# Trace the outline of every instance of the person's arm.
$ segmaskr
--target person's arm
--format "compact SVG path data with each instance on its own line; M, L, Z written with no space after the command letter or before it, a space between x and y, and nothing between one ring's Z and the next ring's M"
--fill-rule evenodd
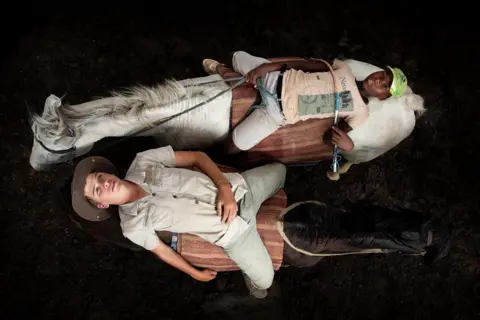
M348 134L352 129L349 125L345 120L346 119L341 119L338 124L336 129L333 127L325 132L323 139L324 143L333 148L333 145L336 144L342 149L346 151L350 151L354 148L354 144Z
M233 194L229 180L225 176L218 167L211 159L208 155L202 152L182 151L174 151L176 167L196 167L208 176L212 180L219 190L219 193L217 199L217 211L218 215L223 215L222 221L229 223L236 217L238 211L238 207Z
M292 69L305 71L306 72L324 72L330 70L327 65L323 62L318 60L293 60L289 61L277 62L269 63L265 63L252 70L244 76L247 83L251 83L256 84L258 77L263 77L266 73L270 72L279 71L286 65L286 70ZM329 65L333 66L333 62Z
M305 61L299 60L293 60L291 61L268 63L262 64L260 67L263 69L268 70L267 72L277 71L281 70L284 64L286 64L286 70L292 69L305 71L306 72L318 72L329 71L328 66L323 62L319 60L308 60L310 61L304 60Z
M333 130L332 135L332 143L336 145L342 150L346 151L350 151L354 149L354 144L352 140L348 135L347 133L336 127L333 127L332 130Z
M337 124L338 128L347 133L351 131L352 131L352 127L350 126L348 122L347 122L343 119Z
M160 241L160 242L154 249L150 250L155 254L162 260L173 267L184 272L188 274L192 277L197 280L206 282L211 280L215 278L217 273L214 271L209 269L199 270L197 269L184 259L181 255L176 252L169 246Z

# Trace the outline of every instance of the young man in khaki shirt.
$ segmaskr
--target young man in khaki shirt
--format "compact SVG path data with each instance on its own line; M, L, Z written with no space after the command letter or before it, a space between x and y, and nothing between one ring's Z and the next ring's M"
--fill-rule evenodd
M114 167L107 159L99 157L86 158L77 165L72 183L72 203L75 210L80 216L93 221L107 218L112 205L118 205L122 231L125 236L133 242L156 254L162 260L200 281L209 281L215 278L216 272L208 269L200 270L191 265L180 255L158 238L155 231L166 231L196 234L206 240L223 248L229 257L234 260L242 271L251 294L258 298L264 298L273 280L274 273L272 261L256 229L256 215L262 203L284 186L286 167L279 163L269 164L239 173L222 173L212 160L203 152L175 151L169 146L139 152L130 166L124 179L119 178ZM195 166L201 172L188 169Z

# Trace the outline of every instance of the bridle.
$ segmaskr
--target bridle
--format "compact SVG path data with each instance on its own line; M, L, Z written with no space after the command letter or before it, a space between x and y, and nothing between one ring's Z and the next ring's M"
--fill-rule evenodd
M75 158L76 149L75 145L67 149L58 150L54 150L50 148L47 147L41 140L37 138L36 130L35 126L34 133L34 138L40 145L43 149L53 154L61 155L70 154L71 154L71 156L69 160L66 162L72 165ZM68 132L68 136L71 137L76 137L76 134L74 130L67 124Z

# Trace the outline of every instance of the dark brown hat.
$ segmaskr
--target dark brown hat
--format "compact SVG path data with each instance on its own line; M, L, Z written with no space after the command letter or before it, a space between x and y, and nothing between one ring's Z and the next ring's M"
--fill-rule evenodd
M101 221L107 219L116 213L117 209L116 206L110 206L106 209L98 208L87 199L84 194L84 189L87 177L90 173L97 172L103 172L118 175L117 169L115 167L110 161L105 158L96 156L92 156L84 159L76 166L71 186L72 205L76 213L83 218L90 221Z

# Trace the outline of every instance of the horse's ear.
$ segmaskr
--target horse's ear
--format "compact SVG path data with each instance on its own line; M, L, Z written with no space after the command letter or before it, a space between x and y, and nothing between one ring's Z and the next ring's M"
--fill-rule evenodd
M50 113L61 106L62 102L60 98L52 94L50 95L49 95L45 101L43 113L42 117Z

